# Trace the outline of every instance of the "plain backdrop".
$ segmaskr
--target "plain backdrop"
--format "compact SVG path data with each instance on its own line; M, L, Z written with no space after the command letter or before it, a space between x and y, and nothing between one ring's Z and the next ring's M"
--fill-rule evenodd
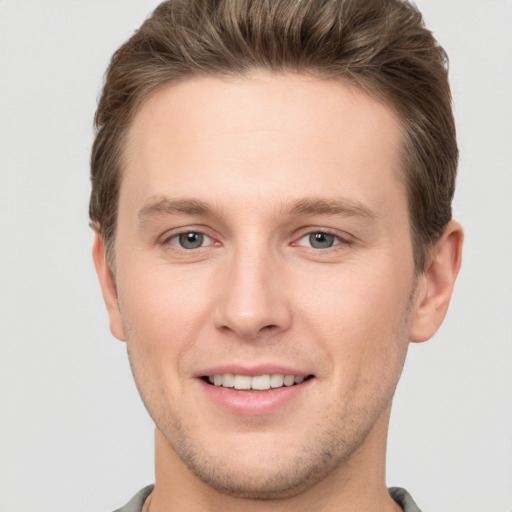
M89 189L88 165L94 109L106 66L112 53L156 5L156 0L0 0L0 511L5 512L108 512L125 503L139 488L153 481L153 429L130 377L124 345L111 337L90 254L92 237L87 215ZM395 401L388 452L388 484L407 487L425 512L512 512L512 2L508 0L425 0L418 2L428 24L448 52L461 155L455 216L466 227L464 263L446 322L432 341L412 347Z

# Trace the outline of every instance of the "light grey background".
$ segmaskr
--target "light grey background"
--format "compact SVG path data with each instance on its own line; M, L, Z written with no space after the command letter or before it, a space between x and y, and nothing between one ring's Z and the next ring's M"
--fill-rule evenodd
M111 338L90 255L93 235L87 226L88 162L96 98L109 57L156 4L156 0L0 0L0 423L0 512L109 512L153 479L152 426L141 404L129 373L124 345ZM466 240L463 267L448 318L435 339L412 348L395 402L390 434L388 484L406 486L426 512L511 512L512 504L512 3L508 0L420 0L427 23L449 53L461 157L455 215L465 226Z

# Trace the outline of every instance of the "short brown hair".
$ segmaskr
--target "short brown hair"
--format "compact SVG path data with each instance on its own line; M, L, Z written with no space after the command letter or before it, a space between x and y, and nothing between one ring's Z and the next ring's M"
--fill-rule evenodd
M136 32L112 57L95 118L96 134L91 157L92 190L89 210L92 224L103 238L109 263L114 264L114 245L120 181L122 172L124 139L131 121L143 102L157 90L166 85L192 77L245 75L261 69L279 73L296 73L326 79L346 80L392 107L402 121L402 174L407 187L415 264L418 272L424 269L427 250L439 239L444 226L451 220L451 203L454 191L458 154L448 78L446 54L423 23L422 16L415 6L404 0L169 0L161 3Z

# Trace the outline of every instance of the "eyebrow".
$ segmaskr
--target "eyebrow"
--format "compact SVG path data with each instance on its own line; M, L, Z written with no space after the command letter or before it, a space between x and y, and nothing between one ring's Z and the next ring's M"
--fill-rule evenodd
M139 222L143 223L153 217L156 217L164 215L183 214L194 215L206 215L212 212L207 203L193 198L175 199L167 197L151 197L138 213Z
M357 216L372 219L378 218L377 214L362 203L346 198L328 198L306 197L288 203L284 203L281 207L281 214L287 214L295 216L304 215L336 215L349 217L353 217ZM138 213L139 222L142 224L154 217L179 214L207 216L213 214L213 209L206 202L193 198L181 198L177 199L163 196L161 197L151 197L141 209Z
M306 197L293 202L285 208L293 215L338 215L350 217L357 216L373 219L379 218L376 212L372 210L362 203L346 198L326 198Z

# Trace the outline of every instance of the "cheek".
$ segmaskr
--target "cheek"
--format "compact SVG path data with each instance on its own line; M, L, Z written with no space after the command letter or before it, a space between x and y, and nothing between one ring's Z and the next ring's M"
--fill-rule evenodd
M119 284L119 302L128 344L134 358L147 364L148 371L168 374L171 368L176 372L180 371L180 354L185 353L195 343L204 324L202 320L206 315L207 307L204 290L198 283L164 272L161 268L145 270L140 277L125 280Z
M407 271L401 275L392 265L371 274L355 266L339 269L323 281L331 283L329 287L317 288L317 292L308 298L304 295L299 314L302 318L304 327L314 336L321 339L321 346L332 362L333 367L349 380L356 381L361 378L375 380L389 371L395 373L401 368L408 343L409 303L412 290L412 279L407 278Z
M311 279L303 281L300 287L294 293L302 304L300 308L303 314L320 324L324 323L335 331L356 328L364 330L370 329L374 326L383 326L396 324L402 317L408 303L411 285L411 281L392 268L382 268L368 272L366 267L354 265L348 265L344 267L334 268L330 272L323 275L316 275Z

